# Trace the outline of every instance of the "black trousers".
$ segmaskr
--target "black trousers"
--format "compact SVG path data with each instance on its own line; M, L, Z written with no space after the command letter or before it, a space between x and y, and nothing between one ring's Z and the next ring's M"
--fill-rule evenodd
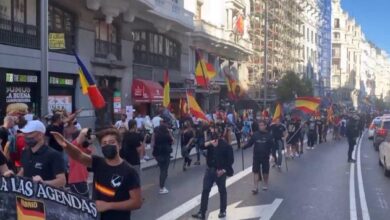
M165 185L166 180L168 176L168 171L170 160L169 156L168 158L163 157L165 158L156 158L160 171L159 184L160 188L163 188Z
M349 144L348 151L348 160L351 160L352 159L352 155L354 148L354 147L356 144L356 138L348 138L348 146Z
M237 143L237 148L240 149L241 147L241 132L236 132L235 135Z
M308 134L308 140L307 144L309 147L313 147L315 143L317 134L315 134L317 133L313 131L309 131Z
M207 168L203 181L203 189L201 197L200 213L206 214L207 209L208 205L209 194L212 187L214 183L214 181L217 185L220 196L220 212L226 212L227 202L226 178L226 174L221 175L223 176L217 177L216 169L214 168Z

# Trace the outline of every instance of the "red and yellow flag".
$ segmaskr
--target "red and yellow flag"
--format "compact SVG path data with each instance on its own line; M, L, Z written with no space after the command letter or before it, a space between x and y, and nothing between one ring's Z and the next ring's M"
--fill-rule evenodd
M236 32L241 35L244 34L244 23L242 15L238 15L235 26Z
M170 104L170 88L169 75L167 69L164 73L164 88L163 92L164 90L163 97L163 106L166 108L168 108Z
M282 117L283 112L282 107L282 106L279 102L276 106L273 118L272 119L273 124L277 119L281 119Z
M327 111L327 119L328 123L333 123L334 119L334 114L332 105L330 105Z
M295 101L295 105L296 109L298 109L306 113L315 113L321 101L321 99L317 97L297 97Z
M207 88L210 79L214 78L216 75L216 71L213 65L205 61L200 55L198 51L195 51L196 55L197 65L196 64L195 75L197 85Z
M205 114L202 110L201 108L194 97L190 92L187 92L187 96L189 109L190 113L198 119L202 119L203 120L208 121L208 120Z
M244 91L238 82L233 77L226 73L225 74L227 87L228 89L228 98L232 100L236 100L240 98L244 95Z
M87 93L89 97L91 102L94 107L94 108L99 109L105 107L106 103L104 99L96 85L95 81L92 76L88 71L84 64L83 63L80 59L76 53L75 55L76 59L79 66L79 70L80 82L82 88L82 92L85 96Z

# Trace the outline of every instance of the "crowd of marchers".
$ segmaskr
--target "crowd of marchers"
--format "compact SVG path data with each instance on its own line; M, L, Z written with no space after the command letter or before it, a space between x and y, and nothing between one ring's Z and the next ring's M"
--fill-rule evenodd
M0 173L5 176L18 175L59 188L64 188L81 196L89 197L95 200L101 219L130 219L131 211L141 208L143 199L141 193L140 166L143 161L152 159L156 160L160 171L159 181L159 194L170 193L167 188L168 170L171 161L174 144L179 144L183 161L182 168L184 172L191 166L200 166L203 156L206 167L204 176L200 208L192 217L205 220L208 204L209 193L214 183L218 186L220 197L220 218L226 217L227 199L226 179L234 174L233 166L234 160L233 146L243 150L253 146L253 161L252 165L254 180L252 194L258 194L261 180L263 192L268 190L270 168L274 167L281 172L283 159L299 158L304 152L304 144L307 140L307 150L312 150L317 145L327 141L328 133L336 141L344 137L348 138L348 162L353 162L352 153L357 138L362 132L369 117L352 112L330 119L324 115L312 116L305 119L297 115L287 115L283 118L272 119L265 114L259 116L247 110L239 114L232 109L226 111L220 110L207 114L207 120L202 120L190 115L183 115L177 120L165 109L161 109L154 117L144 116L136 113L136 117L129 119L124 114L114 125L95 131L81 126L76 119L81 110L71 113L61 110L55 111L48 117L40 119L29 113L27 105L20 103L8 105L4 122L0 129ZM92 190L88 182L89 172L93 173ZM147 155L147 149L151 149L151 154ZM190 154L194 149L196 156Z

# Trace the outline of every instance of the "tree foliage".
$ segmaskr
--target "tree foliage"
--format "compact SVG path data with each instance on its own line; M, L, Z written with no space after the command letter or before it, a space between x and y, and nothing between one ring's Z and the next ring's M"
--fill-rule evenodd
M284 102L291 101L295 99L295 95L299 96L297 97L304 96L313 96L313 87L311 81L307 79L300 79L298 75L293 72L287 72L279 82L277 88L276 87L276 92L279 101Z

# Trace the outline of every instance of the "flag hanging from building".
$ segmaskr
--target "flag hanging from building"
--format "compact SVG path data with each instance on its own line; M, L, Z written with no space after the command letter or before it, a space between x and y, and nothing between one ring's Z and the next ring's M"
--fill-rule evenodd
M170 86L168 70L165 70L164 75L164 87L163 102L163 106L166 108L168 108L170 104Z
M274 114L272 120L273 124L278 118L280 120L281 119L283 114L282 106L279 102L276 106Z
M315 113L321 101L321 99L317 97L297 97L295 101L295 108L300 110L306 113Z
M99 109L105 107L106 103L104 99L96 85L95 81L92 76L88 71L84 64L83 63L80 59L76 53L75 55L76 59L79 66L79 70L80 82L82 89L82 93L86 95L87 93L88 95L90 100L95 109Z
M197 85L207 88L210 80L216 76L216 71L213 65L205 61L201 56L197 50L195 51L196 57L196 61L197 63L195 71L195 76L197 84Z
M208 120L205 114L199 105L194 97L191 92L187 92L187 98L188 102L189 110L192 115L198 119L202 119L203 120L208 121Z
M237 34L242 35L244 34L244 23L243 16L240 14L239 14L236 19L235 26L235 30Z

